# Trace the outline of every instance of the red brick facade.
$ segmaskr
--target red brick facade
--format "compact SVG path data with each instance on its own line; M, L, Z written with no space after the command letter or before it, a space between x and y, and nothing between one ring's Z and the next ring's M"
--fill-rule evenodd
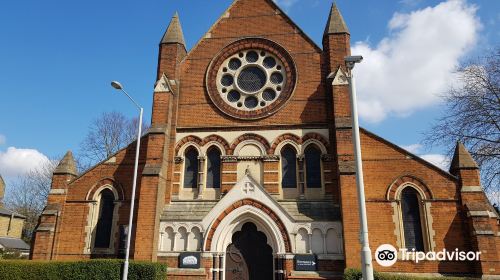
M275 228L287 249L273 253L284 260L281 276L287 279L313 279L336 278L345 268L360 267L359 223L353 150L349 88L344 84L332 84L331 73L346 72L344 57L350 55L350 36L348 32L325 32L322 49L310 39L270 0L235 0L225 13L188 53L183 42L162 41L160 45L157 74L158 84L153 96L153 108L150 132L142 138L131 255L134 259L166 262L169 266L169 279L214 279L219 279L222 251L212 251L212 239L220 223L232 224L225 218L235 214L240 206L248 206L248 213L264 211L268 217L262 217L263 232L269 217L269 233ZM478 168L459 166L448 173L369 132L361 129L361 139L370 245L373 252L381 244L389 243L397 247L403 243L403 227L400 216L400 193L403 187L410 186L420 194L422 224L427 251L453 250L482 251L481 262L398 261L393 267L381 267L374 261L374 270L413 273L432 273L466 275L500 275L500 232L499 219L480 187ZM135 147L134 143L83 174L55 173L47 205L39 223L32 249L32 259L59 260L122 256L122 227L128 224ZM294 86L283 94L284 102L276 103L268 115L250 111L238 117L216 104L209 95L213 75L210 66L220 56L231 55L230 50L242 48L273 48L288 54L287 63L295 68L286 71ZM100 206L99 193L104 187L112 190L115 195L110 247L104 249L93 247ZM208 212L229 199L234 187L244 174L249 172L266 193L270 202L245 199L235 202L218 213ZM294 271L293 255L304 249L308 254L322 248L313 241L315 223L323 224L323 252L318 254L318 273L301 274ZM297 149L297 189L286 189L281 186L281 150L286 144ZM315 145L321 149L321 188L309 188L305 175L307 168L304 158L304 151L308 145ZM338 209L339 217L307 220L305 212L291 213L291 203L331 203L332 209ZM218 147L221 153L221 187L216 190L205 186L207 153L208 147ZM189 147L195 148L199 156L198 189L184 188L185 152ZM200 202L200 209L214 203L199 219L182 221L170 216L173 206ZM178 251L189 251L190 246L203 252L201 270L178 269ZM308 230L309 242L299 249L301 227ZM332 224L340 225L341 229L332 243L328 241ZM169 245L169 227L176 230L169 251L164 248ZM183 230L201 228L200 241L195 230L182 235ZM186 241L186 248L177 251L178 243ZM197 249L193 242L206 245Z

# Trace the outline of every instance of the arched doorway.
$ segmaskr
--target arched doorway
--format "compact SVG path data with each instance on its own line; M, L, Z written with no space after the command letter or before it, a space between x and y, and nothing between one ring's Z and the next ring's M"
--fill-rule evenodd
M248 222L243 225L241 230L233 234L232 239L232 243L227 246L226 253L226 259L225 280L273 280L273 253L272 249L267 243L267 238L265 234L257 230L256 225L251 222Z

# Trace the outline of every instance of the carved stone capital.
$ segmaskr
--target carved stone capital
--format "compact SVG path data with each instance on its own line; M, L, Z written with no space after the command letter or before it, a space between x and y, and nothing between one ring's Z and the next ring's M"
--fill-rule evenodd
M183 157L174 157L174 162L175 164L179 164L183 162L184 158L183 160Z
M280 160L280 156L278 155L265 155L267 156L263 156L263 161L270 162L275 162Z
M339 161L339 171L341 175L355 174L356 173L355 162L353 161Z
M239 159L235 156L222 156L221 158L222 162L237 162L238 160Z

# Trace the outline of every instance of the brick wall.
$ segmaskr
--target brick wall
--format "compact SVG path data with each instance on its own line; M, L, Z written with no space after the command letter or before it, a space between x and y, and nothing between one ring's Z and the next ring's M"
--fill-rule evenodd
M169 80L176 80L171 86L171 92L154 92L153 101L152 133L143 138L139 171L136 224L141 230L133 235L132 253L135 259L157 260L157 245L159 216L165 204L178 196L183 164L174 162L177 132L224 131L246 131L257 134L259 130L272 129L328 128L330 137L326 146L332 158L323 162L323 168L330 171L324 177L326 194L342 206L342 212L345 261L320 261L321 270L340 271L345 267L358 267L360 263L358 234L359 224L355 176L353 166L352 131L350 127L350 104L348 86L330 86L326 76L340 67L345 70L343 57L350 54L350 34L332 34L323 38L323 52L268 0L239 0L217 21L203 38L187 53L181 44L160 44L157 74L158 79L164 72ZM370 240L372 252L381 244L398 242L397 228L394 218L394 201L390 187L409 178L425 187L428 198L435 250L459 248L465 250L487 246L495 248L498 239L471 238L470 232L476 220L468 220L464 201L484 203L484 194L460 195L460 179L441 170L410 154L381 138L363 130L361 137ZM248 37L260 37L275 42L284 48L294 61L297 73L296 87L288 103L280 110L268 117L252 121L233 118L221 112L212 102L207 92L205 78L211 62L223 48L236 41ZM81 259L92 257L84 251L92 192L108 179L122 194L117 223L121 225L127 224L130 204L135 146L131 145L110 160L98 165L68 184L68 177L54 176L52 189L66 189L65 195L51 195L46 209L58 210L59 215L42 215L41 225L50 225L53 230L37 232L32 258ZM493 264L478 268L476 264L448 262L423 262L419 264L399 262L391 268L375 267L378 271L423 272L495 272L498 258L491 254L490 260ZM263 162L264 170L269 171L263 175L267 190L275 195L279 193L278 161ZM222 162L223 170L221 192L228 191L237 178L237 162ZM185 270L169 271L169 279L210 279L210 270L189 275ZM463 171L460 176L469 186L480 185L478 173ZM167 262L171 268L177 267L177 258L160 257L159 261ZM483 223L476 219L483 227L487 224L498 233L498 225L493 219ZM235 143L222 143L228 155L234 152ZM269 155L274 154L272 142L265 145ZM207 270L213 265L209 257L203 261ZM286 260L287 271L292 271L293 261ZM110 256L116 256L118 236L114 235L116 251ZM197 139L201 143L206 139Z
M12 218L11 216L0 216L0 236L5 236L17 238L21 238L23 226L24 226L24 219L17 218L17 217Z

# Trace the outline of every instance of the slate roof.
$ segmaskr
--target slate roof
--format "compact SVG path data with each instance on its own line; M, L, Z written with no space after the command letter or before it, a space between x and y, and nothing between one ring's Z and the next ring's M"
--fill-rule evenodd
M26 217L22 215L12 211L4 208L2 207L0 207L0 215L8 216L12 216L13 215L16 217L25 219Z
M30 250L30 246L24 241L23 240L18 238L4 237L0 237L0 245L5 248L9 249L26 250Z
M457 142L457 143L452 161L450 167L450 171L463 168L472 168L477 169L478 167L477 163L474 160L471 155L466 148L461 142Z
M349 31L347 26L342 16L335 3L332 6L329 16L327 24L325 30L324 35L330 34L343 33L348 33L349 35Z
M184 37L179 18L177 11L172 18L172 19L162 39L161 43L177 43L185 46L185 42Z
M71 151L68 151L60 162L56 168L53 173L56 174L65 174L78 175L78 174L75 161L73 155Z

